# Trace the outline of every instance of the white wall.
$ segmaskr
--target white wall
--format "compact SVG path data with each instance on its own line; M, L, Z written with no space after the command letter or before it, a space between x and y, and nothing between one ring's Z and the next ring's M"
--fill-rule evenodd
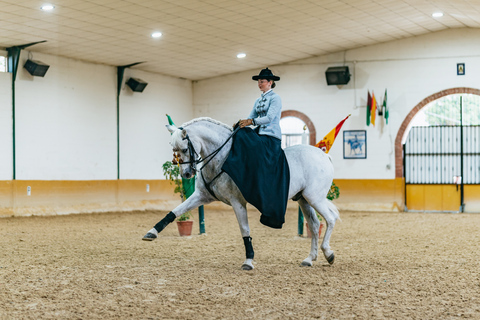
M283 110L293 109L307 114L316 126L318 141L349 113L353 115L344 125L343 130L366 129L368 139L367 160L343 160L342 136L338 137L330 153L334 161L337 179L394 179L394 141L400 125L410 110L426 97L439 91L455 87L480 88L480 29L455 29L436 33L294 62L278 66L269 66L282 78L275 90L283 99ZM23 50L16 82L16 124L17 180L68 180L117 179L116 68L33 52L33 58L48 63L51 67L44 78L32 77L23 67L30 51ZM126 69L124 82L132 75L150 83L143 93L134 93L123 85L120 100L120 113L121 179L162 179L161 164L171 159L171 148L168 143L170 136L163 126L167 123L164 113L169 113L177 125L199 116L208 116L229 124L247 116L260 93L251 76L261 71L256 70L194 82L193 89L191 81L130 69ZM12 138L11 73L0 73L0 180L12 179ZM391 113L389 126L366 127L365 120L367 90L374 91L380 101L386 87L388 91L388 102ZM342 87L326 86L325 71L329 66L343 65L344 58L354 76L349 84ZM459 61L466 64L466 76L456 76L456 65Z
M28 56L28 51L22 51L16 83L16 120L17 180L81 180L116 179L116 105L115 90L116 76L112 67L87 63L53 56L47 56L35 53L33 59L41 61L51 66L44 77L33 77L23 67Z
M126 69L125 74L125 82L131 77L138 78L149 83L142 93L134 92L126 85L123 86L120 99L120 143L121 147L120 152L121 158L120 179L163 179L162 164L168 160L172 160L173 154L170 144L170 134L164 126L168 123L166 114L170 115L177 126L193 118L192 103L192 88L191 81L163 76L132 69Z
M12 95L11 90L11 73L0 72L0 180L11 180L13 175L12 164L12 108L11 99Z
M335 179L395 179L394 143L399 127L409 112L426 97L443 90L456 87L480 88L480 29L454 29L422 36L415 37L324 56L307 59L278 66L268 66L281 78L275 90L282 98L284 110L298 110L309 116L316 128L318 141L346 116L351 113L351 118L344 123L343 130L367 130L367 160L343 159L342 132L338 137L330 152L336 169ZM259 70L253 70L248 72L194 82L194 104L196 117L209 116L229 124L247 116L260 93L255 82L251 80L251 75L258 74ZM381 104L385 89L388 89L388 104L390 111L389 125L366 126L366 108L367 90L373 91ZM344 61L350 68L352 79L346 86L326 86L325 71L328 67L343 65ZM466 76L456 76L456 63L465 63Z
M117 180L117 68L22 50L16 84L16 179L21 180ZM171 148L168 143L169 135L164 126L168 122L164 113L170 113L176 122L184 122L192 118L192 86L190 81L130 69L126 69L124 83L131 76L141 78L150 83L143 93L133 93L127 86L122 88L120 100L120 111L121 179L162 179L161 164L171 159ZM0 162L0 179L12 180L12 132L11 73L0 73ZM29 55L35 60L39 60L51 66L44 77L33 77L23 67Z

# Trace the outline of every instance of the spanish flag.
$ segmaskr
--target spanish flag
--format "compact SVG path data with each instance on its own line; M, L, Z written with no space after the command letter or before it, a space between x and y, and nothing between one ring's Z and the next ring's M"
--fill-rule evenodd
M344 119L333 129L319 142L314 146L317 147L321 149L326 153L328 153L332 146L334 141L345 121L346 120L352 115L350 114Z

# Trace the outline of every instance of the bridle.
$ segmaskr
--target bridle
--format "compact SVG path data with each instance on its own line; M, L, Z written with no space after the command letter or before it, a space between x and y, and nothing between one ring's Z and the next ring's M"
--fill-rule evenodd
M173 164L190 164L190 168L194 176L197 172L196 165L205 162L200 170L201 172L205 167L220 151L227 143L238 131L240 129L237 125L232 133L220 147L204 158L201 158L194 148L193 144L187 132L186 136L181 140L187 140L188 145L189 159L191 160L186 162L181 159L180 155L174 152L174 158L172 161ZM210 185L222 172L221 172L207 185ZM179 126L178 130L183 130L183 128ZM209 189L209 186L206 188Z
M189 157L190 161L185 162L181 158L179 154L174 152L174 158L172 161L173 164L190 164L190 168L194 176L196 173L196 165L201 162L201 159L195 149L187 133L187 135L181 140L187 140L188 144L187 149L188 147ZM180 126L179 130L183 130L182 126L181 128ZM196 157L197 156L199 157L198 161Z

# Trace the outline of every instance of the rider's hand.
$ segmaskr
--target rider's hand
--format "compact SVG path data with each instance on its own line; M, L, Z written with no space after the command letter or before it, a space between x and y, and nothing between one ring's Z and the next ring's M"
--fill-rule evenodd
M251 119L247 119L245 120L240 120L239 123L240 128L243 128L250 125L253 125L253 120Z

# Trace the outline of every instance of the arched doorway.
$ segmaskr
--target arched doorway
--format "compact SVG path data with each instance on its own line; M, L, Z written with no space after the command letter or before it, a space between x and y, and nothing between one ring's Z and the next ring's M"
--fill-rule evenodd
M480 95L480 90L471 88L462 87L460 88L453 88L438 92L426 98L414 107L406 117L402 123L397 133L395 141L395 178L403 178L403 141L405 141L406 136L408 133L409 124L413 119L418 112L429 103L433 101L448 95L465 93L470 94Z
M315 127L313 123L308 116L301 112L294 110L286 110L281 112L281 118L290 117L294 117L299 119L303 121L307 127L308 128L309 136L309 144L311 145L315 145L316 143L316 131Z
M480 147L477 143L480 127L480 114L478 110L480 106L480 90L469 88L453 88L436 93L424 99L408 114L398 132L395 142L395 148L396 178L404 178L405 190L405 203L407 210L422 211L479 211L478 202L480 196L480 175L476 173L480 167ZM411 128L414 122L415 126Z

